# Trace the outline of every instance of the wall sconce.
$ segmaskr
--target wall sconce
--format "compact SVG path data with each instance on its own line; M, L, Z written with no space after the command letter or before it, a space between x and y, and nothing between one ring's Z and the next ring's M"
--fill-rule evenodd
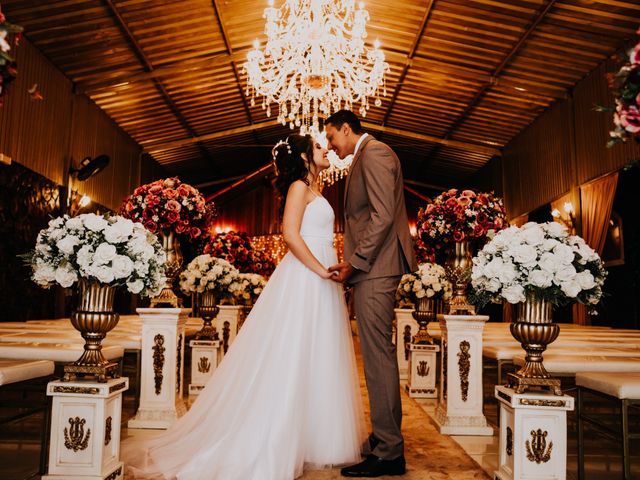
M67 212L70 217L74 217L78 215L82 210L90 205L92 200L88 195L84 194L80 195L80 193L76 190L72 190L70 195L67 201Z
M85 194L83 194L78 203L79 207L82 208L86 207L87 206L91 203L91 198Z

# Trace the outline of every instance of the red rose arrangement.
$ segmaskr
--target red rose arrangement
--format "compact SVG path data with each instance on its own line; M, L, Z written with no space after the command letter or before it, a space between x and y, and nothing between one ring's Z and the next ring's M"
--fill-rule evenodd
M502 200L491 193L477 193L472 190L465 190L451 189L435 198L432 202L419 211L417 225L418 238L416 242L417 247L427 250L423 257L434 259L440 257L440 253L448 244L467 240L479 244L483 243L489 233L498 231L509 226Z
M204 247L204 253L218 258L222 258L226 260L238 269L242 273L256 273L268 278L275 268L275 264L273 260L266 252L254 250L247 233L241 232L230 231L212 236L210 240Z
M9 23L3 13L0 11L0 107L2 106L10 84L14 81L17 76L17 63L10 54L11 44L9 41L9 34L13 34L13 45L17 46L21 40L23 27Z
M613 90L616 104L615 110L606 107L599 110L614 110L614 119L615 129L610 132L610 139L606 146L610 147L618 143L625 142L632 137L640 142L640 41L629 52L624 64L616 74L607 74L609 85ZM640 35L640 29L636 32Z
M143 224L151 233L166 232L171 231L194 240L199 238L206 233L208 224L215 215L215 210L212 204L207 205L205 199L196 188L180 181L177 177L162 179L139 187L126 199L120 209L120 215Z

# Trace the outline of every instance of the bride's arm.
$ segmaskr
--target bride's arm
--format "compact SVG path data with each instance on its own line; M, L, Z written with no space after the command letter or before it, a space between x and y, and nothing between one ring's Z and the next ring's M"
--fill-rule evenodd
M283 237L284 241L292 253L306 266L315 273L326 279L330 278L332 275L318 260L309 249L300 234L301 223L310 193L308 187L301 181L295 181L289 188L286 200L283 218Z

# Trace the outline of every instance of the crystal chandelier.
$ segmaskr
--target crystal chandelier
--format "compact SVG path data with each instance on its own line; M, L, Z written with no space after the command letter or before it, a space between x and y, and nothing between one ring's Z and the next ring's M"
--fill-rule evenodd
M343 108L351 110L356 107L362 117L366 117L370 97L375 97L374 105L381 106L380 91L386 97L385 74L389 69L377 40L372 49L365 46L364 40L367 36L366 24L370 16L361 2L356 10L354 0L288 0L279 8L275 8L273 0L269 0L269 6L264 12L267 43L262 51L257 39L243 67L247 77L246 95L251 97L251 106L255 105L255 96L262 96L262 106L270 118L272 102L278 104L278 121L284 125L289 124L291 129L298 127L302 134L319 131L319 115L327 116Z

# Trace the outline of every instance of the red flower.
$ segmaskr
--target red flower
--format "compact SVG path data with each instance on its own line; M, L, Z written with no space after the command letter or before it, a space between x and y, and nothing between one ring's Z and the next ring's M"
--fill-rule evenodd
M148 220L153 218L156 212L153 209L149 208L145 208L142 213L142 217L144 220Z
M124 206L124 211L127 213L131 213L135 208L135 207L132 202L128 201L127 201Z
M174 199L178 196L178 192L175 190L171 188L166 188L168 189L163 190L163 196L168 199Z
M454 208L458 205L458 201L457 199L452 197L453 198L449 198L445 203L445 206L450 208Z
M462 197L475 198L476 196L475 192L472 190L463 190L461 194Z
M632 50L630 54L630 60L629 58L630 63L635 64L640 63L640 43L638 43Z
M153 221L151 220L149 220L144 223L145 228L150 231L150 232L155 234L156 233L158 229L158 225Z
M453 234L453 240L456 242L460 242L464 240L465 238L465 233L459 230L455 230Z
M182 208L180 204L180 203L175 200L170 200L166 203L165 207L167 210L175 212L180 212L181 208Z
M163 187L160 185L156 184L149 187L148 191L150 194L157 195L161 194L163 190Z
M179 182L178 178L176 177L172 177L170 178L165 179L161 182L163 182L164 187L174 188Z
M462 196L457 201L460 206L465 207L471 204L472 201L470 197Z
M627 131L631 133L636 133L640 132L640 110L635 106L630 106L626 108L619 108L618 115L619 121L621 126Z
M202 232L199 228L195 227L192 227L190 230L190 234L192 238L199 238Z
M485 212L481 211L477 214L476 219L480 224L484 224L488 222L489 219L487 214Z
M170 223L172 224L178 221L179 217L179 214L176 212L172 211L168 211L166 214L166 220ZM180 233L182 232L178 232L176 233Z
M478 238L484 237L487 233L487 229L482 225L479 224L474 227L473 232L473 237Z
M178 187L177 192L179 196L186 197L190 196L192 193L190 188L189 185L183 183Z
M157 196L153 194L148 194L145 198L144 200L148 207L154 207L160 204L160 198Z

